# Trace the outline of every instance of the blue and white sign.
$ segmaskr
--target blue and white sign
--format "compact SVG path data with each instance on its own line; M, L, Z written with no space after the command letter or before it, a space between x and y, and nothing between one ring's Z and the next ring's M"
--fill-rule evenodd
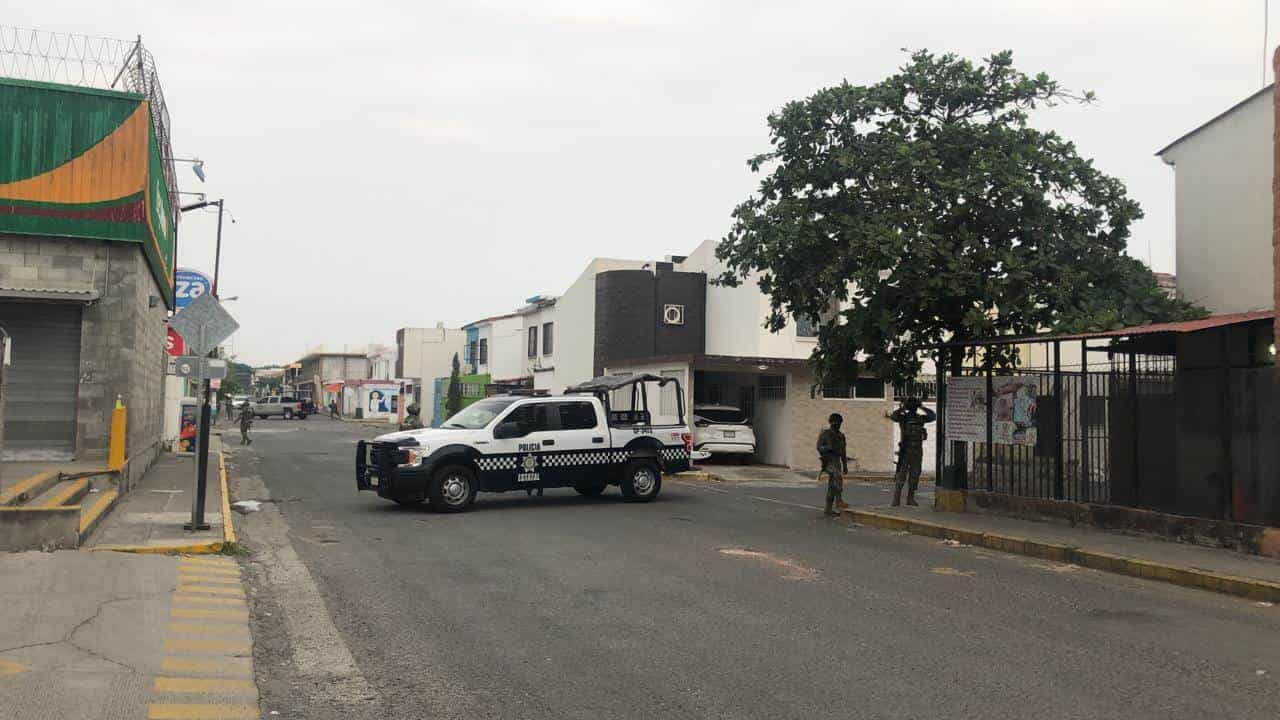
M212 280L202 272L186 268L177 268L175 272L175 301L176 309L180 310L193 300L212 291Z

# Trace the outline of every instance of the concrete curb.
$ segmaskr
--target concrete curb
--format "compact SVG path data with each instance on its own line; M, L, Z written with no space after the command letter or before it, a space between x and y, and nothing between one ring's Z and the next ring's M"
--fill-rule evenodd
M1264 580L1232 576L1191 567L1174 566L1135 558L1115 555L1080 547L1048 543L1016 536L981 532L930 522L854 509L843 511L843 517L859 524L934 538L955 540L961 543L1030 557L1078 565L1101 571L1164 582L1257 600L1275 602L1280 601L1280 584Z
M224 541L227 544L235 543L236 538L229 498L225 456L225 452L219 449L219 471L222 496L221 511L222 512Z

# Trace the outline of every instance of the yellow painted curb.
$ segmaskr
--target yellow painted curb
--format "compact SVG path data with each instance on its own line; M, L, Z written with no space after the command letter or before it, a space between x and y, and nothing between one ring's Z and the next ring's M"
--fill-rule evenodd
M1236 577L1189 567L1181 567L1090 550L1086 548L1043 542L1016 536L982 532L897 516L847 508L842 515L859 524L934 538L955 540L964 544L1052 561L1074 564L1102 571L1238 596L1256 600L1280 601L1280 584L1261 579Z
M234 543L236 538L235 534L232 514L229 499L225 458L225 453L220 448L219 455L220 482L222 494L222 513L224 542L228 544Z
M224 543L220 541L211 541L206 543L190 544L156 545L117 545L82 548L92 551L109 551L146 554L213 554L221 551Z

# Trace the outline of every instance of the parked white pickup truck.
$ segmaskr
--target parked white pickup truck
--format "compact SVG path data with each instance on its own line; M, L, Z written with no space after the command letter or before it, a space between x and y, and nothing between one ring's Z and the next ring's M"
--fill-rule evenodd
M357 443L356 487L405 505L429 501L433 510L458 513L470 507L478 493L572 487L585 496L596 496L616 484L628 501L651 501L660 493L662 475L688 470L691 438L685 419L682 393L677 379L649 375L600 377L567 389L565 396L500 396L480 400L447 420L442 427L392 433ZM678 412L676 423L653 425L646 390L647 383L675 383ZM632 410L611 410L610 395L630 386Z
M301 401L291 396L270 396L251 401L251 411L256 417L264 419L273 416L278 416L284 419L304 419L308 416Z

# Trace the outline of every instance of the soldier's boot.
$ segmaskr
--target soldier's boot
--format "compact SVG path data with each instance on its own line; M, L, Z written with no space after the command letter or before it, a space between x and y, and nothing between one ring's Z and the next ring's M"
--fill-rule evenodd
M910 506L918 506L918 503L915 498L915 487L908 488L908 493L906 501L906 504Z
M823 512L824 516L834 516L837 514L833 509L832 504L832 500L828 498Z
M891 504L891 506L901 506L901 500L902 486L898 484L895 488Z

